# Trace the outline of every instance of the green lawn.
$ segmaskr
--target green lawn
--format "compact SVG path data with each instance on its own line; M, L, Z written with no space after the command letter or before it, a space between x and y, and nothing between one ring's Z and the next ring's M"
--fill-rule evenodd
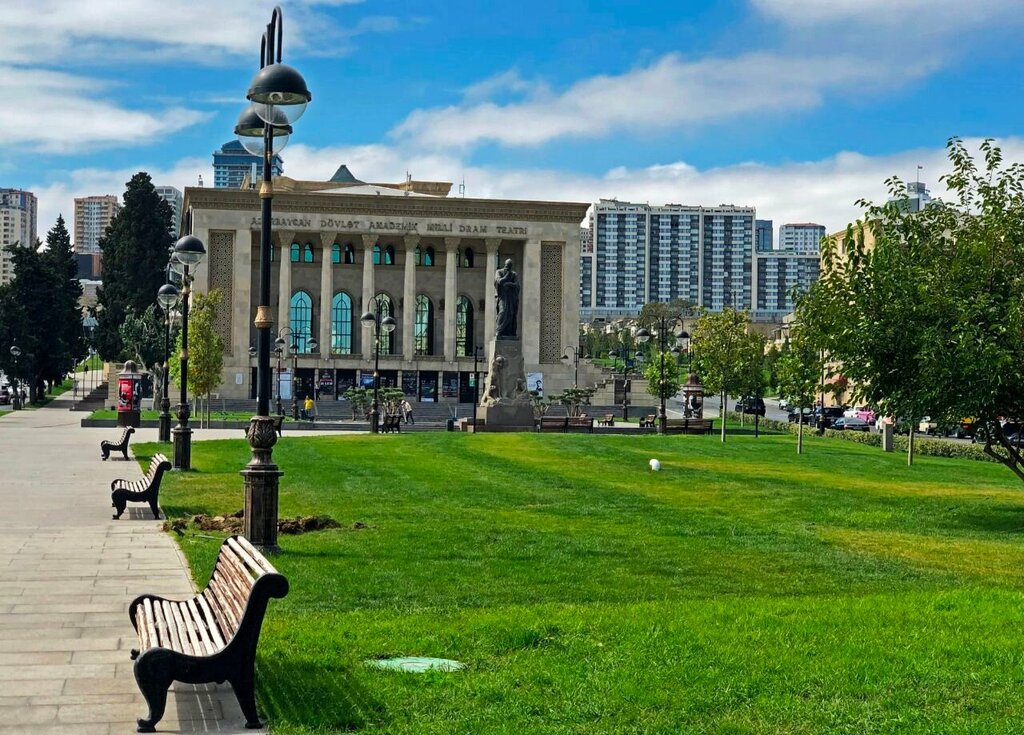
M921 457L907 469L904 456L841 441L810 438L801 458L790 436L687 437L437 433L390 436L298 437L280 440L274 454L282 469L281 515L332 514L343 529L282 537L283 552L273 561L292 583L288 598L272 602L259 648L260 705L279 733L338 730L411 735L462 733L765 733L1017 733L1024 713L1024 645L1024 486L995 464ZM249 458L244 440L193 443L195 473L170 475L160 499L168 515L229 513L242 507L241 468ZM416 675L372 670L362 662L383 655L443 656L468 663L465 672ZM200 582L206 581L219 541L189 532L180 542ZM662 472L647 469L651 457L661 460ZM136 451L145 456L159 445L141 445Z

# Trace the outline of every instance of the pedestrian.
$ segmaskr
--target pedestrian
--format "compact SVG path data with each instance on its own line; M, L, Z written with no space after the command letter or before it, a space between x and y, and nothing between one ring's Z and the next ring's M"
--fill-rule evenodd
M411 405L407 399L404 399L401 405L403 416L405 423L410 424L414 424L413 418L413 414Z
M311 397L308 394L305 399L302 414L302 419L312 421L315 407L315 405Z

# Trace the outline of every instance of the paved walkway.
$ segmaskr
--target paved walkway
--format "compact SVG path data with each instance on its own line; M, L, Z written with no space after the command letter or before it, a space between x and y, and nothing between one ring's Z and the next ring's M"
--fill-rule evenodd
M135 682L129 652L138 643L127 614L128 603L143 591L182 598L193 594L190 579L178 550L145 506L131 507L120 521L112 521L108 487L114 478L142 476L135 462L100 461L99 440L116 436L110 429L80 429L81 413L70 413L71 397L67 393L42 410L16 412L0 419L0 733L91 735L135 732L135 719L148 713ZM165 716L158 726L160 732L245 732L244 719L228 686L173 685ZM155 440L155 430L142 430L141 440ZM215 438L220 432L203 432L195 438Z

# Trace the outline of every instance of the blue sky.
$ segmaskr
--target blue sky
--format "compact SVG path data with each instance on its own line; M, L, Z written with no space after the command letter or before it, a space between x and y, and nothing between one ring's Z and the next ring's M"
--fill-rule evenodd
M934 192L940 194L946 138L999 137L1010 159L1024 160L1024 142L1018 137L1024 57L1017 42L1024 25L1017 0L731 0L716 2L407 2L399 0L296 0L284 3L284 60L303 72L315 97L283 155L287 176L325 179L342 162L364 180L400 180L408 170L415 178L466 182L467 195L584 201L613 196L636 201L752 205L775 222L818 221L835 230L857 215L856 199L884 197L883 179L892 174L913 177L919 164ZM211 179L211 152L228 139L258 61L259 39L274 4L260 1L36 0L30 4L1 0L6 40L0 51L0 85L10 103L0 109L7 144L0 152L0 185L30 188L40 197L40 236L61 211L69 218L74 195L120 193L133 172L147 169L157 183L184 186Z

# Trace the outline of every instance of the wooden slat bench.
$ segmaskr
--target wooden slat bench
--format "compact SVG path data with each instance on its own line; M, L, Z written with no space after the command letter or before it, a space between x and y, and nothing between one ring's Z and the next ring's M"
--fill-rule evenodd
M711 434L713 430L713 419L684 418L682 419L666 419L665 433L700 434Z
M129 616L139 638L139 648L131 651L136 681L149 707L148 717L137 720L137 732L152 732L164 713L168 689L173 681L189 683L230 682L249 729L262 727L255 704L255 656L262 622L270 598L283 598L289 591L288 581L242 536L232 536L222 544L210 581L200 595L186 601L173 601L151 594L138 596L130 605Z
M545 416L538 419L536 426L538 431L543 432L566 432L568 417L549 417Z
M134 427L128 426L124 430L118 442L114 443L106 440L102 441L100 446L102 455L102 460L107 460L112 451L121 451L126 461L128 458L128 448L130 437L135 431Z
M598 425L609 426L614 426L615 414L606 414L596 421Z
M171 468L171 464L164 455L157 453L152 458L148 470L142 480L136 481L117 479L111 483L111 494L112 505L117 512L112 519L119 519L123 513L128 502L148 502L155 518L160 519L158 507L159 490L163 474Z
M401 416L397 415L385 415L382 421L380 429L382 433L400 433Z
M594 429L594 417L579 416L577 417L568 417L566 420L566 431L579 433L584 432L593 433Z
M654 428L655 426L656 415L652 414L644 417L639 420L639 428Z

